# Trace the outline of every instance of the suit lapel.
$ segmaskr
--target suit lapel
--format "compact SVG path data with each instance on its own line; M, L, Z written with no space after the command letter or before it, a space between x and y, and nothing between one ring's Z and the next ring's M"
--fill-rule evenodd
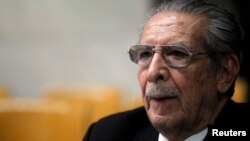
M156 131L150 124L150 126L141 131L133 140L134 141L158 141L158 135L159 135L158 131Z

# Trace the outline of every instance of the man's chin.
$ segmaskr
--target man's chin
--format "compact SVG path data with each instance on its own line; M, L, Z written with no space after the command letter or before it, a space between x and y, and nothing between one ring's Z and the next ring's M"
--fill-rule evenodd
M156 111L152 111L154 110L150 109L146 112L148 112L148 116L149 118L152 123L161 124L166 124L170 121L171 117L171 115L165 114L167 113Z
M171 118L169 116L163 115L150 115L149 118L152 124L159 132L166 131L170 129L172 125L171 126L172 122L171 124Z
M167 112L159 110L151 109L152 107L148 109L147 113L150 120L152 124L158 128L169 128L173 127L176 122L177 118L176 120L176 112Z

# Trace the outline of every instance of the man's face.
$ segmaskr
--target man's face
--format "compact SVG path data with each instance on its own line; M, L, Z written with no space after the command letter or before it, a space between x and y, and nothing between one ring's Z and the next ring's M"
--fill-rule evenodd
M155 53L150 63L147 67L139 67L138 72L138 78L140 83L144 105L150 120L155 127L162 132L176 133L184 130L188 130L196 132L209 124L214 119L213 114L214 106L217 101L217 86L216 73L212 68L212 63L208 55L200 56L197 59L187 66L182 68L172 68L167 65L160 53ZM159 13L153 16L146 25L142 34L140 44L145 45L150 45L156 48L161 48L161 46L172 44L178 44L180 43L192 48L197 52L206 52L201 38L207 26L207 20L205 17L188 15L182 13L168 12L166 13ZM166 95L166 97L162 98L147 96L147 92L150 95ZM173 96L167 96L168 94Z

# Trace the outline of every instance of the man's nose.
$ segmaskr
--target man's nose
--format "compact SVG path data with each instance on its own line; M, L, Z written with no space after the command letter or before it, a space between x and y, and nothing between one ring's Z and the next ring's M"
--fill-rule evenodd
M159 81L166 81L169 77L169 68L166 63L164 59L159 53L155 53L149 65L149 67L147 71L147 79L149 82L156 83Z

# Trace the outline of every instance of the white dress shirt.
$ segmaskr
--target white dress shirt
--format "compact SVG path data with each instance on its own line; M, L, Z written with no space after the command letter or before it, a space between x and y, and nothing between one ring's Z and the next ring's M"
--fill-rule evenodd
M185 141L202 141L205 137L207 135L208 129L207 128L191 136L184 140ZM158 141L170 141L160 133L158 139Z

